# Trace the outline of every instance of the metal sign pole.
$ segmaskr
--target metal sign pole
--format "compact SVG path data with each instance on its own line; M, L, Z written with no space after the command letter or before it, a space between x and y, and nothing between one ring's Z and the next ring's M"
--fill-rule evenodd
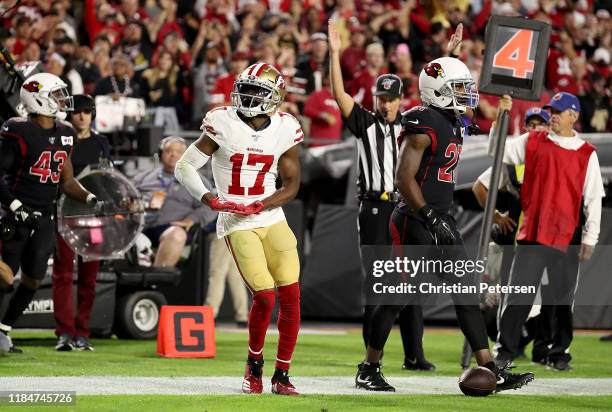
M488 195L479 240L478 259L482 260L486 259L488 255L491 230L495 208L498 191L499 182L503 165L503 156L507 134L508 123L509 115L507 111L503 111L498 125L496 125L496 133L494 139L495 151L490 184L489 185ZM464 342L461 361L461 367L466 370L469 366L473 353L466 339Z

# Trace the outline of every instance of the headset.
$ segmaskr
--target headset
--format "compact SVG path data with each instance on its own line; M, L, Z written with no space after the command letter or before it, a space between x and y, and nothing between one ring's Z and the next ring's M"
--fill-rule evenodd
M162 153L169 144L176 142L182 143L186 147L188 146L187 142L183 138L176 136L170 136L163 138L160 142L158 148L157 155L161 161L161 159Z

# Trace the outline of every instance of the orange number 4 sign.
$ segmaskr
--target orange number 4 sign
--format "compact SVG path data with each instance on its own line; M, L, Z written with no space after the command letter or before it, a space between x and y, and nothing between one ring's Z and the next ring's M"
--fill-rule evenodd
M508 69L512 71L512 77L527 78L527 73L533 73L535 65L535 61L530 58L531 50L534 33L532 30L520 29L495 53L493 60L493 66L499 68Z

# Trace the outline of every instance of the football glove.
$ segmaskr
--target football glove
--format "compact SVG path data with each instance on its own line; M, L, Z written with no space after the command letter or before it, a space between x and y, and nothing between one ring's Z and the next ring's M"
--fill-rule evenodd
M430 207L426 205L420 209L418 213L424 220L428 230L433 239L436 246L440 246L455 245L459 241L456 233L448 222L447 222Z
M15 219L18 223L23 225L33 230L37 229L39 225L39 220L42 214L23 204L19 200L15 200L11 203L10 207Z
M259 213L263 210L264 206L263 202L259 201L256 201L248 205L244 206L242 210L237 210L235 213L246 216Z
M243 211L245 207L244 205L238 204L234 202L228 201L223 201L218 198L217 196L210 200L209 205L211 209L216 211L223 212L238 213L238 211Z

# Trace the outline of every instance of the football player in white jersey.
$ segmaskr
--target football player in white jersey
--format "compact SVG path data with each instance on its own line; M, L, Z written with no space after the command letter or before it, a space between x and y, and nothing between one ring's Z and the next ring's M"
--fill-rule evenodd
M249 316L249 350L242 390L246 393L262 393L263 351L265 337L277 294L280 305L278 322L279 338L275 372L272 378L272 392L285 395L299 395L289 380L288 372L300 325L299 262L295 237L288 225L281 207L296 196L300 183L300 169L297 145L303 140L304 136L299 123L292 115L278 111L286 93L284 79L274 67L265 63L256 63L247 68L235 81L232 94L232 106L219 107L208 112L201 127L203 132L199 139L187 149L176 165L175 175L194 197L220 212L217 225L217 237L224 237L245 282L253 294L253 303ZM214 196L204 185L197 172L210 158L218 195ZM276 190L276 181L279 174L282 180L282 187Z

